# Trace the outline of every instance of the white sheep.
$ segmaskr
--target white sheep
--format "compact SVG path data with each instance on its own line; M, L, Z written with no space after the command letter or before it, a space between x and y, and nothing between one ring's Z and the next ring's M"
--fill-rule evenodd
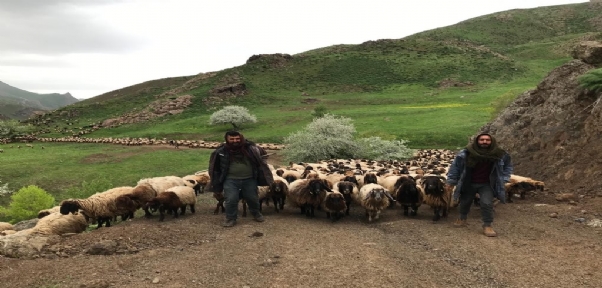
M387 195L388 193L384 187L378 184L374 183L368 183L361 187L358 193L354 195L354 199L356 203L363 207L366 211L366 215L369 222L379 219L381 211L389 206L390 201Z
M194 174L196 175L189 175L182 177L183 180L187 182L187 183L191 183L196 195L204 193L204 189L208 184L210 181L210 176L207 174L202 174L198 175ZM189 186L188 184L186 185Z
M0 222L0 233L1 231L10 230L14 230L14 229L13 225L7 222Z
M45 235L60 235L70 233L80 233L84 231L89 226L83 214L72 214L64 215L59 212L54 212L39 220L33 228L32 232Z

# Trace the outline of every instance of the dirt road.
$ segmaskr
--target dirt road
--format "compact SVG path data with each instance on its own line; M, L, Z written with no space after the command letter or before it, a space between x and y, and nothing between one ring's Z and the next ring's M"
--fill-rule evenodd
M352 214L333 224L320 211L315 219L308 219L289 207L277 214L271 206L264 209L266 222L258 223L249 218L240 218L236 227L222 228L223 215L212 215L214 201L209 193L199 196L196 215L189 214L177 219L168 218L161 224L156 217L152 219L139 218L89 232L61 238L60 242L45 249L45 256L35 260L23 260L0 257L0 283L5 287L200 287L602 287L602 228L593 228L574 220L580 216L586 219L601 218L602 198L594 198L575 206L557 202L550 196L537 195L516 203L497 206L494 226L500 235L496 238L486 238L481 232L478 208L471 211L468 228L454 228L451 224L458 212L454 209L449 218L433 224L430 208L422 206L416 219L402 216L399 207L386 211L377 223L368 223L358 206L352 206ZM549 217L552 212L559 213L557 218Z

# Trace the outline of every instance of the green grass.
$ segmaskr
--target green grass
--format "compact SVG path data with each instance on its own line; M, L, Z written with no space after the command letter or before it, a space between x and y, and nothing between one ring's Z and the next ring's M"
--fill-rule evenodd
M3 183L9 183L9 188L14 191L24 186L31 185L37 185L53 195L59 195L65 190L71 187L80 186L83 181L89 182L99 180L111 183L114 187L121 186L135 186L138 180L143 178L172 175L181 176L192 174L197 171L207 169L210 151L198 149L160 149L156 147L140 146L135 147L105 144L48 143L40 144L35 143L35 148L10 148L11 145L0 145L5 152L0 154L2 165L2 172L0 176ZM8 199L0 199L0 204L6 204ZM45 149L41 149L41 145L45 145Z

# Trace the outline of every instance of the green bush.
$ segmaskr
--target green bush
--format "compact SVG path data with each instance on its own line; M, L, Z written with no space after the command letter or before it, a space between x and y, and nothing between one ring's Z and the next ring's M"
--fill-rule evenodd
M411 158L414 154L414 150L409 148L404 144L408 142L404 140L395 140L391 141L382 139L379 137L372 137L368 138L361 138L356 141L358 149L355 152L354 158L358 158L374 160L388 160L390 159L403 160Z
M318 106L314 108L311 114L313 117L318 118L322 117L327 114L327 108L323 105L318 105Z
M602 68L591 70L589 72L579 77L578 80L579 83L582 88L591 91L595 93L599 93L602 92Z
M10 219L11 223L15 223L24 220L36 218L39 211L41 210L50 208L54 205L55 201L54 197L42 189L34 185L30 185L22 188L11 196L11 202L8 208L2 208L0 211L1 214Z

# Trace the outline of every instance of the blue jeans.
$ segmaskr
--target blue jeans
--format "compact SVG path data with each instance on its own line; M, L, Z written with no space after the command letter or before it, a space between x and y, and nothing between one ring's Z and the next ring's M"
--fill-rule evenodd
M252 178L242 179L231 179L227 178L224 182L223 190L225 199L224 202L226 218L230 220L236 220L238 212L238 205L240 198L244 199L247 203L251 215L255 216L259 214L258 188L256 179Z
M466 219L476 194L479 193L480 199L480 207L483 224L483 226L490 226L493 221L493 191L489 183L471 183L465 186L467 189L462 189L460 196L459 210L460 214L460 219Z

